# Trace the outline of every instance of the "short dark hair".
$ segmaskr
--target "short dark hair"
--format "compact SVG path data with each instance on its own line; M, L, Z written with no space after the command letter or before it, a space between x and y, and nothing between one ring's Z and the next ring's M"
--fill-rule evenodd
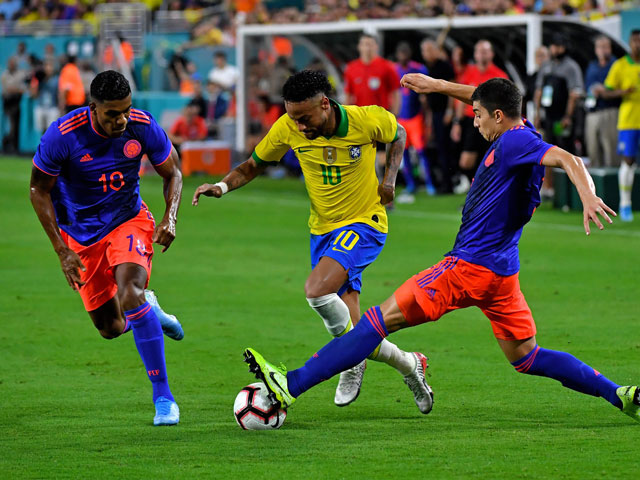
M640 29L633 29L630 34L630 36L639 35L640 35Z
M113 70L108 70L100 73L95 77L91 83L90 89L90 93L92 100L99 102L124 99L131 94L131 90L128 80L120 73Z
M332 88L325 73L320 71L308 70L302 70L289 77L282 88L282 96L285 102L301 102L315 96L319 93L329 96Z
M379 40L377 36L373 34L367 33L362 33L358 39L367 38L373 39L377 44L379 44Z
M511 80L500 78L493 78L479 85L473 93L471 99L473 101L477 101L491 113L498 109L502 111L508 118L520 118L521 114L522 95L517 86Z

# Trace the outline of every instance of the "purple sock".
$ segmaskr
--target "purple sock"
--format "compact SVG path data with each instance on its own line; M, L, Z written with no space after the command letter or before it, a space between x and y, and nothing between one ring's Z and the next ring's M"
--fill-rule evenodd
M618 408L622 408L621 400L616 393L616 389L620 387L599 372L568 353L544 349L536 345L534 349L524 357L512 364L518 372L533 375L549 377L559 381L566 387L585 394L602 397Z
M370 355L388 334L379 305L366 311L354 329L340 337L335 338L316 353L302 367L287 373L287 379L289 391L295 398L319 383L330 378L334 375L355 366Z
M130 323L132 328L136 346L142 359L153 389L153 401L155 402L159 396L163 396L170 400L174 400L169 387L167 377L164 353L164 343L163 334L160 323L150 304L146 302L136 308L125 312L126 320Z

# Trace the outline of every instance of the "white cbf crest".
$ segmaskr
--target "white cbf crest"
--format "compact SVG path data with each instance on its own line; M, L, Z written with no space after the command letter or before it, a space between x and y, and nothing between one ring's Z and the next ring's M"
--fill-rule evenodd
M349 152L350 158L355 161L360 159L361 155L361 146L350 146L348 150Z

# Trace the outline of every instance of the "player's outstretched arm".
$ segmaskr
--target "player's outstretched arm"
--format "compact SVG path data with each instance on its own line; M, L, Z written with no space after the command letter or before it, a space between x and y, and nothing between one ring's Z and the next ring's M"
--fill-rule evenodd
M399 123L397 126L397 137L392 143L387 146L386 155L385 171L382 183L378 187L378 192L381 199L381 203L385 205L393 201L395 194L395 184L398 171L401 165L406 142L406 130Z
M472 86L455 83L440 79L436 79L423 74L415 73L410 73L403 76L400 83L402 87L408 88L418 93L440 93L454 98L468 104L472 104L471 97L476 87Z
M56 220L55 211L51 199L50 193L56 182L57 177L46 174L34 166L32 170L30 185L30 199L34 209L61 262L61 267L64 275L71 288L78 290L80 286L84 285L80 278L79 269L85 271L86 269L79 256L64 243Z
M167 250L175 238L176 234L176 228L177 216L182 194L182 174L179 166L179 157L176 150L173 146L168 160L161 164L154 167L158 174L163 177L163 192L166 206L164 215L162 220L156 227L152 239L153 242L164 246L162 253Z
M241 187L247 184L264 171L265 166L257 164L251 156L248 160L239 165L228 173L219 183L213 184L206 183L199 186L195 192L192 201L192 205L197 206L200 195L219 198L227 192Z
M590 221L593 221L601 231L604 227L598 215L602 216L610 225L612 221L608 214L617 216L616 212L603 202L604 201L596 195L595 186L590 175L581 159L556 146L548 151L543 158L542 164L551 167L558 167L564 169L572 183L575 185L583 205L583 223L586 234L590 235Z

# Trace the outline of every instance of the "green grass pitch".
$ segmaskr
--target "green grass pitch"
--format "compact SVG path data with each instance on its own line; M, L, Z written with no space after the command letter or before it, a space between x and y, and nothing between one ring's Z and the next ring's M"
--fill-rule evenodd
M305 301L303 285L309 271L307 218L308 204L302 181L260 179L220 200L204 198L196 209L189 201L201 178L186 179L175 244L165 253L156 252L151 283L166 311L179 315L187 334L182 342L166 341L168 372L182 415L178 427L153 428L151 390L130 334L112 341L103 340L91 324L78 297L66 284L55 255L27 199L30 161L0 159L1 230L0 241L0 478L171 479L208 478L374 478L611 478L637 474L640 426L604 401L567 390L552 380L517 374L500 353L487 320L475 309L455 312L436 323L396 333L390 338L404 349L424 351L430 358L435 404L432 414L422 417L398 374L386 366L370 361L359 401L344 409L333 406L335 378L310 391L291 408L283 429L270 432L243 432L233 420L232 405L237 391L254 380L242 360L243 347L253 346L270 359L296 368L329 339L321 322ZM586 238L579 213L565 214L542 207L525 230L521 244L521 284L538 324L538 342L547 348L568 350L620 384L640 383L640 329L638 283L640 268L640 224L617 224ZM459 222L462 197L422 197L412 206L399 206L390 216L390 234L383 254L365 271L362 308L382 302L409 276L437 262L452 245ZM142 178L142 195L158 219L164 210L159 177Z

